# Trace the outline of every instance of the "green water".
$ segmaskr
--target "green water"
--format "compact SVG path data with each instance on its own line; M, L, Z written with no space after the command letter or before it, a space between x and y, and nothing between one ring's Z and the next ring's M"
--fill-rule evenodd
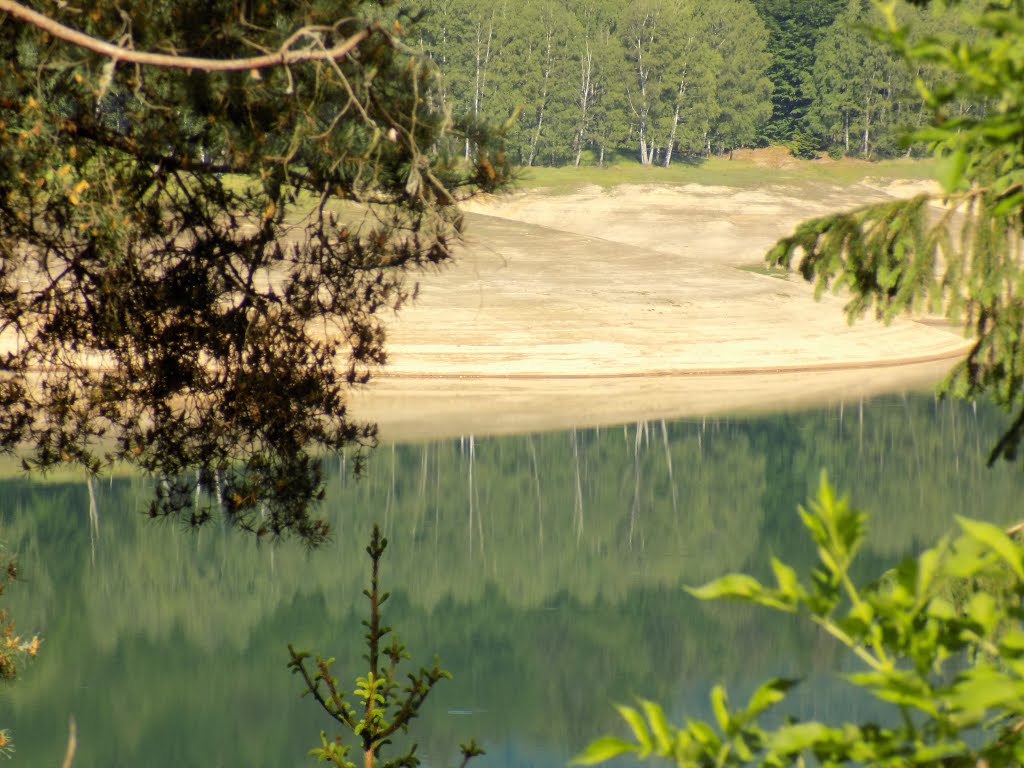
M914 395L781 415L634 424L607 429L382 447L372 457L367 475L355 482L343 457L327 460L327 507L336 535L328 547L309 555L297 545L264 546L213 527L196 534L142 518L151 490L141 478L95 484L98 531L91 528L87 485L0 481L0 536L19 558L24 579L7 597L22 630L42 632L46 640L38 660L15 685L0 690L0 722L15 735L17 765L59 765L71 715L78 723L77 766L313 766L306 754L329 724L285 669L288 642L336 656L340 677L359 660L365 537L378 520L391 540L382 577L394 594L387 617L422 664L436 652L455 678L436 689L417 731L425 763L453 763L458 743L475 736L489 750L478 766L562 765L594 735L619 727L611 705L640 695L660 700L675 714L704 711L709 686L722 679L740 694L765 676L801 671L808 679L793 706L822 716L847 714L859 707L826 674L846 661L830 643L800 624L749 607L698 603L680 589L732 569L763 571L770 553L799 564L812 558L793 511L815 486L821 468L872 515L872 532L860 568L872 575L947 530L958 513L1006 523L1019 518L1024 473L1012 466L983 467L1003 417L994 411Z

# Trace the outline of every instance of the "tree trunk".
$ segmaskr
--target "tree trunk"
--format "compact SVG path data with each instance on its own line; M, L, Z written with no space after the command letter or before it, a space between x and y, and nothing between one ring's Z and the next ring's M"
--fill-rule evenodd
M550 78L552 67L553 44L552 39L553 31L549 31L546 49L545 66L543 77L543 87L539 107L536 127L531 138L527 167L532 167L537 152L537 148L543 127L546 104L550 91Z
M670 165L678 127L680 116L681 105L685 98L687 82L686 77L687 72L684 68L684 73L679 85L670 133L666 149L666 153L664 165L667 169Z
M664 167L669 168L671 162L679 118L680 106L677 104L674 111L672 123L665 154Z
M862 157L868 158L869 139L871 119L871 111L870 96L865 99L864 130L862 140Z
M490 56L493 33L493 18L487 23L486 40L483 39L483 21L478 25L476 32L475 69L473 100L473 117L478 117L481 111L482 101L486 80L486 72ZM469 162L471 150L470 142L467 137L465 144L465 160Z
M584 54L581 58L581 76L579 96L580 116L574 139L575 160L574 166L579 167L583 150L589 114L589 109L592 93L593 58L587 41Z
M537 124L531 140L528 158L526 165L528 167L532 167L536 154L537 147L543 127L544 117L544 103L542 103L539 110Z

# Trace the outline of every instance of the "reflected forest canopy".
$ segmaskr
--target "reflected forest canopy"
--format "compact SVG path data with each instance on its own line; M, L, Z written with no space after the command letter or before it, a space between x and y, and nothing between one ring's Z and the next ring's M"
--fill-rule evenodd
M380 310L399 307L415 290L403 281L407 269L445 262L461 229L457 200L504 183L507 171L495 137L468 123L455 123L433 106L438 72L405 44L415 24L387 0L322 5L299 1L261 4L244 11L227 2L98 5L89 14L61 3L37 3L49 18L98 40L121 40L128 51L189 51L189 59L157 55L158 67L113 60L10 17L0 27L0 258L0 445L7 454L30 448L22 464L36 471L71 461L93 473L122 460L160 477L150 514L203 523L218 503L232 524L260 535L293 533L315 545L327 535L327 524L310 510L322 487L317 453L375 444L375 428L349 418L345 393L386 360ZM221 72L232 59L251 61L254 51L274 51L272 66ZM467 142L479 148L472 163L455 158Z
M12 691L11 726L19 751L41 765L59 765L61 714L54 722L36 713L74 711L82 733L105 735L82 741L76 765L206 765L230 743L234 766L300 765L310 745L310 703L285 667L287 643L336 654L338 671L360 669L367 572L362 539L377 521L389 540L384 585L394 587L385 620L397 627L415 659L426 663L434 651L452 674L423 710L418 735L425 764L457 765L440 759L460 740L473 735L488 748L487 766L523 766L503 748L507 739L535 751L531 765L560 767L595 734L614 728L618 713L607 705L636 691L698 716L705 710L709 681L722 680L739 690L783 669L809 675L808 708L855 707L834 684L814 692L814 680L843 655L814 632L747 606L706 604L687 598L681 589L739 569L770 579L766 551L803 569L814 562L815 549L794 533L794 500L812 488L821 466L836 467L835 482L852 488L874 521L854 578L872 578L905 552L921 548L950 528L954 515L972 507L990 510L993 523L1015 522L1024 476L1009 465L986 469L987 448L999 433L1001 417L996 408L937 401L928 396L885 398L821 410L743 418L640 423L623 427L381 447L357 482L341 456L324 461L326 515L337 540L312 558L295 546L269 547L211 525L198 536L172 536L135 513L150 496L152 483L136 476L93 484L105 520L94 551L78 514L90 497L86 483L4 479L6 544L23 555L25 583L9 591L10 610L23 628L44 627L44 656ZM447 710L469 708L475 714L452 716Z

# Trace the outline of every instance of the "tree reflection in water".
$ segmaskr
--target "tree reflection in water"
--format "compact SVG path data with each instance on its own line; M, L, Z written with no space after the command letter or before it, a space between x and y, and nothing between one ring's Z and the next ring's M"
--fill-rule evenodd
M680 587L767 562L766 551L798 565L814 556L795 534L794 500L806 496L824 466L878 522L862 556L867 572L948 529L955 513L1009 522L1024 485L1020 472L1007 465L985 469L986 449L1000 429L998 412L912 395L810 412L623 426L511 437L468 440L392 446L375 453L363 477L355 483L344 455L324 458L325 512L335 539L312 558L295 546L270 547L211 528L192 536L169 536L136 513L149 503L152 486L141 479L120 479L93 487L104 523L92 565L87 526L88 490L82 482L38 484L4 479L0 517L11 549L20 553L26 577L10 604L23 628L42 631L51 649L13 692L11 728L17 728L19 751L44 761L70 710L78 717L80 734L103 734L80 744L82 764L129 762L164 765L206 764L229 743L239 747L230 762L266 766L298 763L310 743L309 711L284 669L286 643L344 650L337 638L358 636L364 538L378 519L395 550L388 569L396 589L391 617L405 628L408 646L438 652L455 678L424 717L424 756L445 763L445 748L470 733L486 741L490 763L528 759L546 766L561 765L598 732L615 727L612 702L634 693L701 711L709 682L724 678L737 692L771 674L794 674L798 660L811 659L810 677L836 663L835 648L784 620L765 625L764 613L742 606L700 604L684 595ZM815 709L854 706L834 696L815 699L812 684L805 705ZM472 723L447 713L471 711Z

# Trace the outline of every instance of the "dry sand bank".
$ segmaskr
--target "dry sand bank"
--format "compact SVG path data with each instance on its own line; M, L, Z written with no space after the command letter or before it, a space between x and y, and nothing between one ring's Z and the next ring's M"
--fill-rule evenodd
M467 209L467 238L454 267L421 277L420 299L389 324L390 362L370 387L353 398L355 415L379 422L384 439L409 439L607 424L640 419L784 407L925 386L937 381L969 345L956 333L904 318L887 327L867 320L848 326L840 299L830 295L815 303L810 287L795 277L783 279L742 269L760 263L767 248L802 219L889 196L884 188L865 183L847 188L807 185L750 190L694 186L624 186L606 190L595 187L560 196L531 192L473 202Z
M902 318L888 327L866 320L849 327L842 312L842 300L830 295L815 303L810 287L794 276L780 277L752 272L773 242L808 217L916 191L919 185L905 183L890 187L864 183L844 188L810 184L743 189L722 186L658 185L583 188L571 194L520 193L475 201L467 207L467 237L453 266L420 276L420 299L389 322L389 364L351 401L354 416L379 423L383 439L396 440L590 426L648 419L789 407L927 386L938 380L969 347L963 338L933 325ZM0 339L0 351L14 342L9 333Z

